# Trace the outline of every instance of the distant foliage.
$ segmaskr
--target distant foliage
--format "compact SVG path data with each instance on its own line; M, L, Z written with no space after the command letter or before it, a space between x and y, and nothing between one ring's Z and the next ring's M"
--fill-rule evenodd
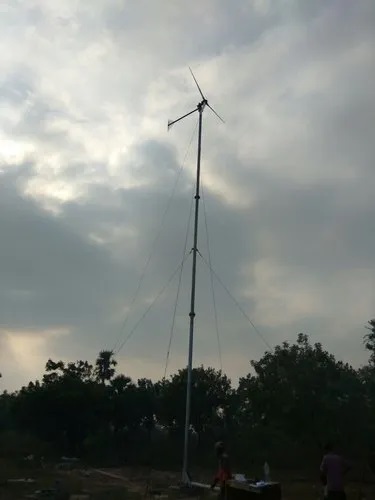
M368 322L364 343L370 355L368 365L356 370L349 365L338 360L318 343L312 344L308 336L301 333L294 344L285 342L266 353L258 360L250 362L249 373L239 380L238 387L234 388L227 376L220 371L202 366L193 370L193 389L191 423L191 452L194 463L202 463L212 459L212 448L215 441L225 439L231 446L238 462L248 463L265 460L287 467L298 466L307 456L318 457L326 440L333 439L345 445L347 453L354 456L373 455L375 448L375 319ZM185 417L186 369L155 383L147 379L133 380L125 375L116 372L117 364L112 351L101 351L93 364L83 360L67 363L48 359L42 381L31 382L13 394L5 392L0 396L0 442L4 453L9 453L9 436L20 436L18 447L24 453L25 443L44 443L40 448L51 450L57 454L79 455L94 463L103 464L135 463L152 466L157 459L158 465L180 465Z
M375 364L375 319L371 319L373 320L368 321L368 326L366 327L368 331L370 332L365 335L364 340L366 349L370 351L370 363Z

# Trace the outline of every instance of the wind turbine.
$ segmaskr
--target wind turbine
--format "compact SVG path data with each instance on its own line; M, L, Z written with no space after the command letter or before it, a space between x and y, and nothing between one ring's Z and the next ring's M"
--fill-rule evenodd
M184 438L183 464L182 475L182 482L189 485L190 481L188 469L189 433L191 409L192 364L193 356L194 325L195 315L195 300L196 278L196 268L198 248L197 249L198 233L199 199L200 199L200 177L201 155L202 133L202 125L203 111L207 106L224 124L225 122L210 105L203 93L190 67L188 67L201 96L202 100L198 103L196 108L177 119L172 121L168 121L168 131L171 126L196 112L199 112L198 134L197 157L196 179L195 200L194 235L192 254L193 252L191 294L190 317L189 340L187 376L186 401L186 408Z

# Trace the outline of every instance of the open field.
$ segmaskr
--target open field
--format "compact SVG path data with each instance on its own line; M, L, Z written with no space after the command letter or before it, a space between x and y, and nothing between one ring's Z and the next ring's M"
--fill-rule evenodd
M108 499L117 500L123 499L125 500L149 498L162 499L175 498L179 495L168 487L178 483L179 476L175 473L138 468L96 469L80 469L69 471L59 471L52 467L47 467L43 470L21 470L17 467L3 461L1 465L0 478L0 500L18 500L26 498L37 490L59 487L59 494L55 497L43 497L65 500L70 498L100 500ZM322 492L319 482L304 478L294 479L292 474L289 473L275 477L282 483L283 499L288 500L317 500L322 498ZM375 484L363 484L354 481L348 484L348 500L375 500ZM36 481L30 484L18 483L7 483L7 479L31 478ZM202 496L215 499L216 495L210 492L205 492ZM202 474L200 479L207 480L207 474ZM71 495L84 495L75 497Z

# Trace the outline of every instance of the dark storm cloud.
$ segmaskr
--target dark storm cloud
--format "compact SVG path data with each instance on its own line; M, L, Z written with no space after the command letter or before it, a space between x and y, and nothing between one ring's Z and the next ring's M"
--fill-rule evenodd
M0 231L2 243L0 248L1 284L1 304L0 308L1 324L3 328L32 329L59 326L70 328L86 322L94 322L95 318L104 314L109 305L111 295L119 288L118 269L113 266L107 250L88 241L87 234L81 234L65 223L61 218L43 210L33 201L21 194L21 181L25 181L25 171L21 168L15 171L9 170L1 176L0 195ZM32 167L26 169L27 176L32 175Z

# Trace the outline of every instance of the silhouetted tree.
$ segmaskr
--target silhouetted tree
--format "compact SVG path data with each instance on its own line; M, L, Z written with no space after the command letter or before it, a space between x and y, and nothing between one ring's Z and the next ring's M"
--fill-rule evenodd
M323 349L320 343L311 345L307 335L300 334L295 344L284 343L265 355L258 361L251 361L254 372L241 379L238 390L242 425L261 426L280 433L296 441L310 445L314 444L320 450L325 439L330 438L335 434L339 437L355 440L361 425L364 408L362 388L356 371L347 364L336 360L334 356Z
M371 319L373 320L368 321L368 326L366 326L366 329L370 332L366 334L364 338L364 341L366 349L370 351L370 363L375 364L375 319Z
M199 437L206 432L210 432L220 424L224 425L230 406L230 399L233 393L230 381L227 376L212 368L205 368L203 366L193 369L192 378L192 389L191 422L192 427ZM159 414L161 422L169 428L177 430L182 430L185 422L185 406L186 392L187 370L185 369L180 371L169 379L160 382L159 387L160 392L159 409Z
M360 448L364 453L375 447L375 320L370 320L364 341L370 356L369 364L357 370L338 360L318 343L311 344L308 335L300 334L295 343L283 343L251 363L251 371L240 379L238 388L234 390L228 377L220 371L203 366L193 369L191 419L191 433L196 437L195 460L205 460L206 452L211 454L213 441L223 438L234 444L235 454L248 462L250 448L252 459L262 461L266 452L267 458L283 465L294 462L298 466L297 459L317 452L326 438L342 438L351 453L355 453ZM150 460L154 452L166 462L173 464L180 459L184 424L187 370L183 369L170 377L155 383L148 379L140 379L136 382L123 374L115 374L117 363L111 351L101 351L94 365L84 360L69 362L48 360L42 380L30 383L13 394L3 393L0 397L0 454L2 432L12 430L19 434L29 434L50 445L56 453L86 453L87 458L99 461L117 462Z
M114 354L113 351L104 350L100 352L95 364L95 375L98 381L99 381L103 384L110 381L114 377L115 373L115 367L117 366L117 362L114 358Z

